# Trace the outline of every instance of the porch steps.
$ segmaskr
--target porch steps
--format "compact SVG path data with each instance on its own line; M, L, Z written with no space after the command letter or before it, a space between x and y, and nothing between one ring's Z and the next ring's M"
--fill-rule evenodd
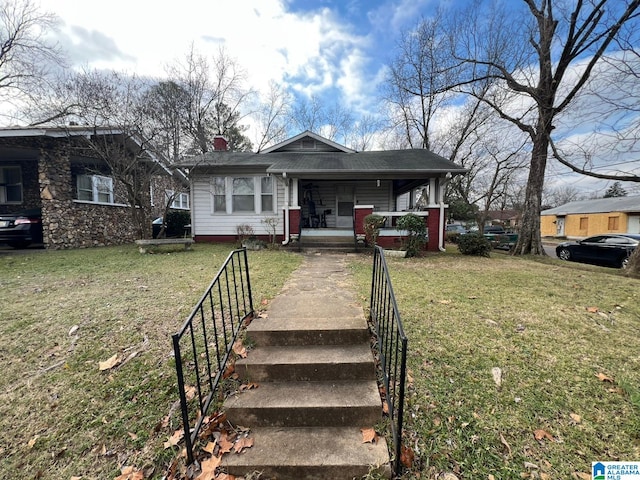
M341 252L351 252L355 251L355 240L353 236L334 236L328 235L324 236L318 235L305 235L303 234L300 239L299 246L302 251L317 251L332 252L336 253Z
M292 282L274 301L268 312L269 318L256 318L247 329L248 344L254 345L247 357L236 362L236 371L244 381L258 383L258 388L244 391L226 400L224 407L229 422L250 428L249 436L254 440L253 446L242 453L224 456L222 465L228 473L238 476L261 472L261 479L312 479L353 480L375 471L390 478L388 446L382 437L377 443L363 443L361 428L373 428L382 420L382 411L369 335L364 317L356 306L355 298L340 288L344 272L336 269L331 259L339 255L305 256L305 263ZM324 303L324 317L318 307ZM329 262L327 266L321 267L322 260ZM336 293L331 297L327 295L332 290Z

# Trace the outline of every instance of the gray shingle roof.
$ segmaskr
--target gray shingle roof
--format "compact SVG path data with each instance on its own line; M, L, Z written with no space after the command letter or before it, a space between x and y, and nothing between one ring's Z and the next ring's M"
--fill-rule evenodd
M211 152L205 155L185 159L181 164L188 167L231 166L267 166L267 172L277 174L305 174L328 175L351 174L362 176L382 176L440 174L450 172L454 174L465 173L466 169L432 152L422 149L409 149L407 150L372 151L350 153L344 152L309 153L303 152L274 152L263 154L240 152Z
M541 215L560 215L598 213L615 212L640 212L640 196L628 196L624 197L615 197L571 202L561 206L546 210L541 212Z

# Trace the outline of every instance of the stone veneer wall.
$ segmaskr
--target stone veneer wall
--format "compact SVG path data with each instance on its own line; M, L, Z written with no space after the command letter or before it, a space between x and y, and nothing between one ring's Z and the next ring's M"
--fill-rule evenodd
M45 247L51 249L79 248L130 243L136 239L136 230L131 219L131 213L128 206L96 204L74 201L75 190L68 153L60 146L49 144L41 147L38 174L43 215L43 239Z

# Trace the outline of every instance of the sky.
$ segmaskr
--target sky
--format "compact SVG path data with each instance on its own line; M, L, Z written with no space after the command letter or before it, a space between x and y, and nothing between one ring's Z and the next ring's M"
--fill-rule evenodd
M247 85L265 93L271 80L301 95L313 95L330 103L338 102L356 115L370 113L378 103L379 88L384 79L386 66L393 57L400 33L414 26L423 17L429 17L436 10L439 0L184 0L173 2L153 0L113 0L101 3L73 0L39 0L41 9L56 14L60 21L56 35L58 43L65 50L72 67L106 69L160 78L165 77L167 66L182 60L192 45L199 54L214 56L221 46L247 73ZM581 190L603 192L612 183L571 175L563 168L549 169L559 183L570 183Z
M298 93L340 99L355 111L366 111L384 75L384 66L391 56L399 32L408 26L413 26L422 15L429 16L437 2L433 0L259 0L212 1L184 0L178 2L160 2L156 0L112 0L106 3L71 0L40 0L41 9L57 14L60 20L58 40L75 67L105 68L159 77L165 76L166 66L183 58L193 44L196 50L205 55L214 54L220 46L247 71L249 85L265 92L270 80L286 85Z

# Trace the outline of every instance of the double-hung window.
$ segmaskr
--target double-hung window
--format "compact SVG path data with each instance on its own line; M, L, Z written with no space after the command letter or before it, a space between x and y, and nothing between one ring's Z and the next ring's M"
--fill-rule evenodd
M233 212L254 212L255 210L254 194L255 190L254 177L237 177L232 179L232 204Z
M171 208L176 209L189 210L189 194L185 192L175 192L171 190L167 190L166 195L167 199L171 199Z
M268 212L273 212L274 206L273 193L274 195L273 182L273 177L260 177L261 197L261 212L265 213Z
M212 180L211 186L213 201L213 211L216 213L226 213L226 181L225 177L214 177Z
M84 201L100 203L114 203L113 184L113 179L109 177L97 175L79 175L77 178L77 198Z
M272 177L246 176L248 177L213 177L211 184L211 189L213 209L213 213L254 213L258 214L263 213L273 213L275 208L275 185Z
M23 200L23 191L21 170L19 166L7 166L3 167L0 167L0 204L20 204Z

